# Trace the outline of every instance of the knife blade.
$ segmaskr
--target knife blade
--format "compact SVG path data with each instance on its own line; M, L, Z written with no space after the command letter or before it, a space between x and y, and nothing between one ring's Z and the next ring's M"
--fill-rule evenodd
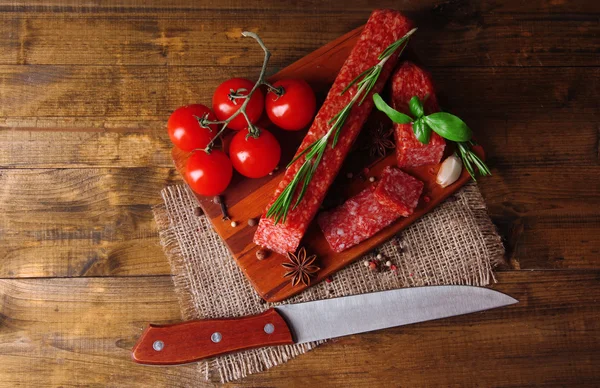
M308 342L338 337L487 310L516 303L516 299L492 289L469 286L428 286L392 290L295 304L281 305L267 310L261 314L237 318L198 320L168 325L149 325L142 334L132 351L132 358L137 363L153 365L165 365L182 364L250 348Z

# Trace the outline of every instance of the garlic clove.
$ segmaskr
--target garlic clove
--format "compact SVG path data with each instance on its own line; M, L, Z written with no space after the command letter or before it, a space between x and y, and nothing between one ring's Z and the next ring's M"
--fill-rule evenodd
M436 181L441 187L446 187L457 181L461 174L462 170L462 161L455 153L446 159L442 164L439 170L437 176Z

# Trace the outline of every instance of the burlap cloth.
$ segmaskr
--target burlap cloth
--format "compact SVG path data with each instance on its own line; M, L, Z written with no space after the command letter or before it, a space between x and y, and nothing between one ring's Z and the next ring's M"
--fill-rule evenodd
M494 226L488 216L484 202L476 185L469 184L430 213L416 222L395 238L381 246L378 251L398 267L398 271L372 272L359 260L334 275L331 283L321 282L285 302L292 303L405 287L444 284L486 285L494 280L492 268L503 261L504 248ZM183 320L240 316L259 313L271 306L263 303L239 269L206 217L194 215L194 210L199 204L186 186L170 186L161 192L165 204L154 208L161 243L171 264L173 279L181 307ZM320 343L309 343L299 345L281 346L250 350L198 363L199 376L207 380L227 382L276 366L312 349Z

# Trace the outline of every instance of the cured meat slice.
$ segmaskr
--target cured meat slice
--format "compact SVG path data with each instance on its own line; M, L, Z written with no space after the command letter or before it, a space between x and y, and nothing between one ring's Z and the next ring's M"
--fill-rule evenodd
M321 213L317 218L317 222L332 250L339 253L369 238L402 216L407 216L413 213L424 186L422 182L396 168L388 166L383 171L380 180L348 200L342 205L331 211Z
M438 112L439 108L431 76L429 73L412 63L407 61L398 68L392 77L392 108L409 115L409 100L416 95L424 102L425 115ZM399 167L411 167L439 163L443 155L445 147L445 140L433 131L428 145L421 143L415 136L411 124L394 124L394 130L396 145L396 154Z
M360 193L346 201L344 204L331 211L322 213L317 217L317 221L326 239L333 251L337 252L341 252L363 241L372 236L398 218L397 214L390 212L388 208L380 203L375 196L375 189L376 185L371 185Z
M423 182L401 171L400 169L388 166L382 172L380 180L374 193L375 198L383 205L395 213L400 216L406 217L412 214L417 205L424 186Z
M272 218L262 217L254 237L255 243L282 254L297 249L303 236L324 198L328 189L339 171L345 158L373 107L372 94L381 91L397 61L397 55L393 54L385 64L377 81L371 92L361 105L355 104L346 120L337 144L333 149L329 144L321 161L307 188L305 196L295 209L290 208L285 221L276 224ZM313 123L296 154L298 155L311 144L325 135L330 127L329 121L349 103L358 87L354 84L345 94L341 93L353 79L379 62L378 57L388 46L408 33L413 27L412 22L397 11L389 10L376 10L371 15L359 39L340 71ZM267 210L279 195L292 180L305 160L304 155L288 168L276 190L273 198L268 205Z

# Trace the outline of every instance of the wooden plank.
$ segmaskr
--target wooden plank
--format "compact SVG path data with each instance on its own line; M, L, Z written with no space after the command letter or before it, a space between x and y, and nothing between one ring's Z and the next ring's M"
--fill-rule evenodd
M172 169L59 169L55 170L0 170L0 234L0 277L71 276L94 276L144 274L170 274L168 263L158 242L158 236L151 210L152 206L161 202L159 191L166 185L178 183L179 179Z
M93 119L82 118L81 123L67 129L57 118L56 123L46 124L42 127L23 127L0 128L0 168L39 168L132 167L172 167L172 162L170 154L172 145L164 128L167 118L141 124L142 129L128 128L78 128L77 125L93 124ZM598 157L596 115L591 112L572 113L572 108L555 108L552 117L532 117L526 122L520 121L518 109L510 109L506 119L485 117L478 112L460 107L465 102L453 103L454 110L461 110L487 151L489 164L498 168L513 168L520 167L577 165L583 168L597 164ZM98 118L100 125L106 125L106 119ZM549 99L540 103L552 103ZM497 101L501 105L505 105L504 101ZM45 125L55 125L47 129ZM487 110L491 115L495 111ZM20 124L27 125L26 120ZM498 108L498 116L502 108Z
M0 376L0 386L36 386L71 387L84 386L165 386L183 387L192 385L198 378L194 365L180 367L148 368L135 365L130 358L130 350L149 319L165 323L180 319L180 311L169 277L154 278L94 279L0 281L0 327L0 341L3 349L1 358L3 367Z
M170 157L171 142L165 129L145 130L125 129L96 129L92 128L73 130L62 128L43 129L37 128L23 128L21 129L0 129L0 166L11 168L74 168L97 167L172 167L172 161Z
M191 2L187 0L174 0L166 3L162 0L152 0L141 2L137 0L108 0L98 3L82 3L76 0L22 0L17 2L9 0L0 0L0 12L15 12L21 10L29 10L33 12L62 13L72 12L91 13L107 12L120 13L128 13L132 12L147 13L155 12L176 13L183 11L192 12L204 12L217 9L227 11L241 10L245 11L260 10L285 10L292 12L311 10L326 15L331 12L342 11L352 12L373 9L373 3L369 0L354 0L343 3L330 3L326 7L318 8L324 4L318 0L300 0L289 3L280 2L266 3L261 0L225 0L217 4L213 3ZM554 1L538 1L524 2L516 0L506 0L500 3L495 3L488 6L497 12L506 12L511 11L560 14L564 14L570 12L574 14L599 12L597 4L581 1L566 3ZM460 8L471 6L470 2L465 5L461 2L451 3L435 1L425 3L442 7ZM378 8L398 8L398 2L394 0L382 0L377 3ZM402 4L402 8L412 10L419 9L423 6L421 1L408 1Z
M95 65L184 65L215 64L231 66L259 66L263 55L253 41L240 37L241 28L259 32L273 52L272 65L280 68L364 23L374 7L366 3L350 10L334 4L318 13L299 2L296 7L285 6L287 12L282 12L280 5L235 4L229 9L186 8L148 8L146 12L138 7L132 9L93 7L82 14L68 8L29 8L13 10L0 6L0 44L8 49L0 53L0 64ZM427 66L539 66L600 65L596 52L600 47L596 36L600 30L597 21L598 9L590 6L578 12L572 9L558 14L559 7L551 7L545 12L537 12L534 17L515 0L501 7L483 2L440 3L430 0L426 2L390 3L391 8L401 8L417 21L420 29L412 45Z
M92 169L26 170L0 170L0 235L3 242L0 246L0 277L27 277L118 276L154 274L170 274L170 269L158 241L156 228L152 218L151 206L160 202L159 190L165 185L179 182L178 176L171 169ZM552 166L493 170L494 176L482 180L480 185L493 219L506 241L510 257L522 268L599 268L600 204L593 188L600 186L600 171L597 166L583 169L576 167L564 168L560 174ZM567 179L570 183L567 187L562 183Z
M561 166L502 167L498 170L493 168L493 176L485 179L480 186L493 221L498 227L506 242L508 257L515 268L525 269L536 268L598 268L600 264L600 200L597 195L600 184L600 165L583 166L559 165Z
M598 164L598 115L597 102L600 97L600 72L599 68L457 69L433 68L433 72L445 106L465 119L475 131L490 157L490 164L497 167L578 165L583 167ZM0 118L0 138L0 167L62 167L170 167L169 141L164 128L170 111L180 105L196 101L210 103L210 94L222 76L215 79L206 81L202 89L186 98L179 98L173 93L175 101L163 105L151 97L145 103L141 102L146 92L144 79L137 79L135 88L128 91L129 99L119 99L119 109L124 116L87 116L108 109L114 90L107 86L98 86L93 101L82 108L60 103L65 97L47 95L38 101L12 101L11 93L6 93L6 115L17 110L32 117L17 116ZM74 84L68 80L62 87L65 94L76 93L86 82L84 78ZM35 94L34 86L15 81L14 91L28 89ZM155 108L160 110L143 117L134 115L139 106L148 111ZM93 97L82 91L78 99L87 100ZM75 116L78 109L86 109L83 116ZM35 117L38 113L64 115ZM146 76L152 79L158 75L147 71ZM242 75L241 69L236 69L235 75Z
M597 367L597 352L600 345L600 310L597 301L600 290L600 273L596 271L572 271L510 272L498 274L499 283L493 287L520 300L519 304L500 309L343 338L323 346L286 364L247 378L230 386L242 383L254 386L305 386L309 384L350 387L403 385L410 386L442 385L473 386L492 385L521 387L546 384L568 386L597 385L600 381L600 372ZM48 279L0 280L0 303L1 321L0 340L2 344L0 384L7 386L27 385L68 386L190 386L199 383L200 376L192 373L193 366L160 368L135 365L130 359L129 350L148 322L169 323L179 320L179 311L169 276L140 278Z
M210 105L213 92L218 84L229 77L256 77L258 69L210 66L206 67L196 66L165 67L157 66L6 66L0 66L0 114L3 118L0 125L11 126L10 121L40 119L75 118L83 123L86 117L110 119L136 123L145 120L162 121L162 129L171 111L182 105L197 102ZM535 119L549 122L549 114L560 110L565 120L573 118L578 114L597 118L597 100L600 81L600 68L571 68L436 68L432 71L445 106L470 119L482 117L524 124ZM318 82L331 83L332 77L325 77Z

